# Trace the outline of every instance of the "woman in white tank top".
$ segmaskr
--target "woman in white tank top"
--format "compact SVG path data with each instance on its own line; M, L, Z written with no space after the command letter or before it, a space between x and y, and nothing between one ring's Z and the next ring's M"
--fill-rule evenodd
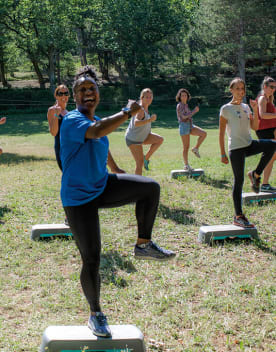
M148 108L152 102L153 98L153 94L150 88L146 88L141 91L140 96L140 104L143 108L131 119L125 135L126 143L130 150L135 160L136 164L135 174L142 175L143 164L147 171L150 159L153 154L160 146L163 142L163 137L157 134L151 132L151 122L156 121L157 116L156 114L150 115L148 111ZM143 145L150 145L148 152L144 155L143 149Z

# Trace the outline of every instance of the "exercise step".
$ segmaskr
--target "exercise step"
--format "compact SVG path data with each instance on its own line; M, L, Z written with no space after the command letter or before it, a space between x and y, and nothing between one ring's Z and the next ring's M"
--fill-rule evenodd
M186 177L198 177L204 174L204 173L203 169L194 169L190 172L191 171L179 170L172 170L171 173L171 178L175 179L181 177L185 176Z
M51 326L47 327L43 334L42 341L40 348L40 352L80 352L84 351L89 352L95 351L100 352L145 352L144 337L140 330L135 325L110 325L112 337L108 338L103 338L95 336L87 326Z
M234 225L215 225L213 226L201 226L199 232L198 238L199 242L203 243L207 243L209 244L217 240L224 240L228 238L241 238L241 239L245 238L258 239L258 233L256 228L255 227L251 228L245 228Z
M259 194L252 192L248 193L242 193L242 198L244 203L246 204L255 203L253 202L271 201L276 200L276 192L272 193L267 192L263 192L257 193Z
M72 236L71 232L70 227L64 224L39 224L32 226L31 237L32 240L38 240L47 238L51 238L55 236Z

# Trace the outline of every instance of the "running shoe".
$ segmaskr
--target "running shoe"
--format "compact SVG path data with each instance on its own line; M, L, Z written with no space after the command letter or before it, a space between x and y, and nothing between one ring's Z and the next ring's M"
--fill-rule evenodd
M150 161L145 158L145 155L144 157L144 168L147 170L149 170L149 165Z
M200 156L198 148L194 147L193 149L192 147L192 152L194 153L196 157L200 158Z
M88 326L92 331L94 335L101 337L111 337L111 331L109 325L108 325L106 316L101 312L96 312L96 316L92 315L90 316L88 322Z
M257 178L255 177L255 173L254 171L250 171L249 173L248 171L248 176L251 182L251 187L253 191L253 192L258 193L260 192L260 189L261 177Z
M136 259L156 260L161 261L168 260L174 258L176 254L172 251L164 249L160 247L155 243L151 241L147 243L139 245L135 245L134 251L134 255Z
M240 215L234 216L234 222L233 220L234 225L246 228L251 228L255 227L253 223L252 225L247 218L246 218L244 214Z
M272 186L269 184L262 184L261 187L261 191L264 192L272 193L276 192L276 188Z

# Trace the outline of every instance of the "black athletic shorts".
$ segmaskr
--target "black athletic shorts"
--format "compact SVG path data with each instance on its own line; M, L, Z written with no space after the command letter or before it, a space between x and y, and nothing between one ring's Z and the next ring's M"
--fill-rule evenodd
M258 130L257 129L256 134L258 138L259 139L272 139L276 138L274 136L274 132L275 128L267 128L269 129Z

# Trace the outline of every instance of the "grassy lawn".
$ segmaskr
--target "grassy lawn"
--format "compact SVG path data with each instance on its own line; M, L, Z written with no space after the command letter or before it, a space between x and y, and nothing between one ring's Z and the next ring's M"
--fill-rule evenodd
M153 125L153 131L163 136L165 140L161 147L152 158L149 171L144 174L157 180L161 186L161 201L152 237L161 245L177 252L177 258L170 263L141 262L133 259L133 248L136 238L136 223L133 205L115 209L105 209L100 212L103 245L101 266L102 284L101 297L103 310L107 314L110 324L135 324L143 332L148 351L172 351L176 352L205 351L276 351L276 291L275 282L276 272L275 255L276 247L275 202L245 206L245 213L258 229L260 241L228 241L211 247L196 242L200 225L231 224L233 216L233 206L231 194L232 180L231 166L220 164L218 141L218 109L204 108L195 116L194 123L207 129L207 139L201 149L201 160L190 155L191 166L204 168L205 176L198 179L171 180L170 170L182 168L182 148L174 109L156 109L159 118ZM79 284L80 258L73 240L58 239L36 242L30 240L31 226L40 223L63 223L64 215L59 196L60 182L60 173L54 157L53 138L48 132L46 115L8 115L7 123L0 127L0 143L5 153L0 158L1 176L0 207L0 352L37 352L40 344L43 331L50 325L86 325L89 309ZM125 125L110 135L110 147L117 164L131 174L134 170L134 162L124 140ZM260 157L247 158L246 171L253 169ZM276 186L276 173L274 169L270 183ZM249 181L246 177L244 191L250 191ZM97 114L102 117L111 114L103 111Z

